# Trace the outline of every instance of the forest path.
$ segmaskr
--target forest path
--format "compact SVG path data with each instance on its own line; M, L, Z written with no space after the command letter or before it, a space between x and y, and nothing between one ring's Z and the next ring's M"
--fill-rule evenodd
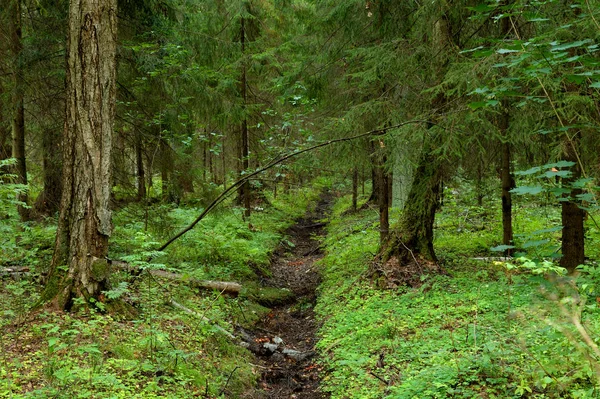
M257 356L258 367L261 371L261 377L257 388L243 397L249 399L284 398L307 399L323 399L330 396L319 391L319 367L316 363L316 354L314 347L317 341L316 333L320 325L315 319L313 308L316 301L316 289L320 282L320 277L315 267L314 263L323 257L318 237L323 235L323 228L325 224L320 221L325 217L330 207L331 197L330 193L324 193L314 210L298 221L286 231L286 237L292 245L284 240L274 255L271 265L272 277L266 280L266 285L281 288L288 288L294 292L296 298L293 302L274 307L270 313L257 324L252 332L247 331L260 346Z

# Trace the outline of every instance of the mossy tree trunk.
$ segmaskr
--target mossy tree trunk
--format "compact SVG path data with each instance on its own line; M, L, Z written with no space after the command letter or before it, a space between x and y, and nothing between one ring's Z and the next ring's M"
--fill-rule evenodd
M438 155L432 153L433 147L431 144L424 146L414 176L414 181L412 185L401 217L396 228L387 241L383 249L384 259L386 261L393 257L397 257L400 265L413 262L416 258L437 263L437 258L433 246L435 214L440 202L441 184L443 177L443 161Z
M117 0L72 0L69 9L69 30L67 48L66 83L66 112L63 148L63 192L55 248L48 281L42 297L59 309L70 309L75 298L84 298L88 303L108 287L109 267L107 263L108 241L112 229L109 203L112 177L111 160L115 104L117 11Z

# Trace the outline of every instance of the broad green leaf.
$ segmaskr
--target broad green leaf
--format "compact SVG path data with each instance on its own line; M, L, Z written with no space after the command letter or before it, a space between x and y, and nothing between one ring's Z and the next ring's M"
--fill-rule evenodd
M532 232L528 233L529 236L542 234L554 232L561 231L563 227L561 226L554 226L554 227L537 230Z
M539 176L537 177L540 178L550 178L559 177L564 178L568 177L572 175L572 172L568 170L560 170L552 171L554 170L550 170Z
M595 196L591 193L582 193L584 194L580 194L576 195L576 198L581 201L591 202L595 201Z
M564 161L559 161L554 163L550 163L543 165L543 168L547 169L556 168L561 168L570 167L576 164L576 162L568 161L566 161L562 160Z
M516 247L512 245L498 245L498 246L490 248L491 251L496 252L503 252L509 249L512 249Z
M512 193L519 195L526 195L524 194L536 195L544 191L544 188L541 186L521 186L515 188L511 190L511 194Z
M522 246L522 248L528 248L537 247L548 243L551 240L545 239L543 240L538 240L525 242Z
M524 171L518 171L513 174L517 175L532 175L532 174L540 172L542 169L542 167L541 167L537 166L539 167L534 167Z

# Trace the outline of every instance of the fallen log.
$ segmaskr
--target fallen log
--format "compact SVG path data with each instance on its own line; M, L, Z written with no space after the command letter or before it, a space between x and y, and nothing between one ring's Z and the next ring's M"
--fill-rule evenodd
M201 280L192 278L185 275L158 269L146 269L145 271L154 276L182 282L186 283L196 288L201 289L217 290L221 292L234 296L238 296L242 290L242 285L236 282L229 282L210 280ZM125 262L112 260L111 264L120 269L138 273L142 270Z

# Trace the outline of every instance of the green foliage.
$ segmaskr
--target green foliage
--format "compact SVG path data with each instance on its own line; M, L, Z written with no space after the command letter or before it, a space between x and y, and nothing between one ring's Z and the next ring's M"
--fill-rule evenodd
M555 274L562 270L549 262L534 262L522 258L518 267L466 259L476 247L464 247L453 257L446 257L445 274L424 276L422 286L414 289L378 290L364 277L378 244L375 215L366 210L358 214L343 215L334 210L326 242L327 255L322 262L323 281L316 310L324 323L320 333L322 338L318 345L325 370L324 387L335 398L513 398L528 397L533 398L592 397L599 378L596 371L599 358L588 354L594 350L580 333L574 320L581 322L593 337L600 326L596 321L600 311L595 300L597 272L594 268L585 269L586 277L575 282ZM587 291L593 300L586 302L577 293L577 287Z
M274 198L267 193L263 209L244 221L241 209L227 208L210 215L194 230L164 253L155 251L161 242L184 226L197 215L198 209L160 205L132 204L117 211L114 220L116 225L111 253L113 259L126 260L130 265L142 269L167 269L190 277L240 281L246 289L238 298L227 298L218 292L197 292L184 283L144 274L132 279L128 272L114 270L110 278L112 287L104 292L94 308L75 305L76 313L28 312L37 301L39 286L30 275L19 281L3 280L0 291L0 397L15 398L129 398L238 397L253 386L257 375L248 352L227 338L221 329L231 332L233 324L250 326L269 311L258 303L271 304L287 300L293 294L288 290L261 290L256 272L265 273L271 254L282 238L282 232L315 203L321 190L331 183L326 179L318 179L313 188L294 190ZM137 314L108 312L117 301L134 307ZM196 313L190 314L168 305L171 299Z

